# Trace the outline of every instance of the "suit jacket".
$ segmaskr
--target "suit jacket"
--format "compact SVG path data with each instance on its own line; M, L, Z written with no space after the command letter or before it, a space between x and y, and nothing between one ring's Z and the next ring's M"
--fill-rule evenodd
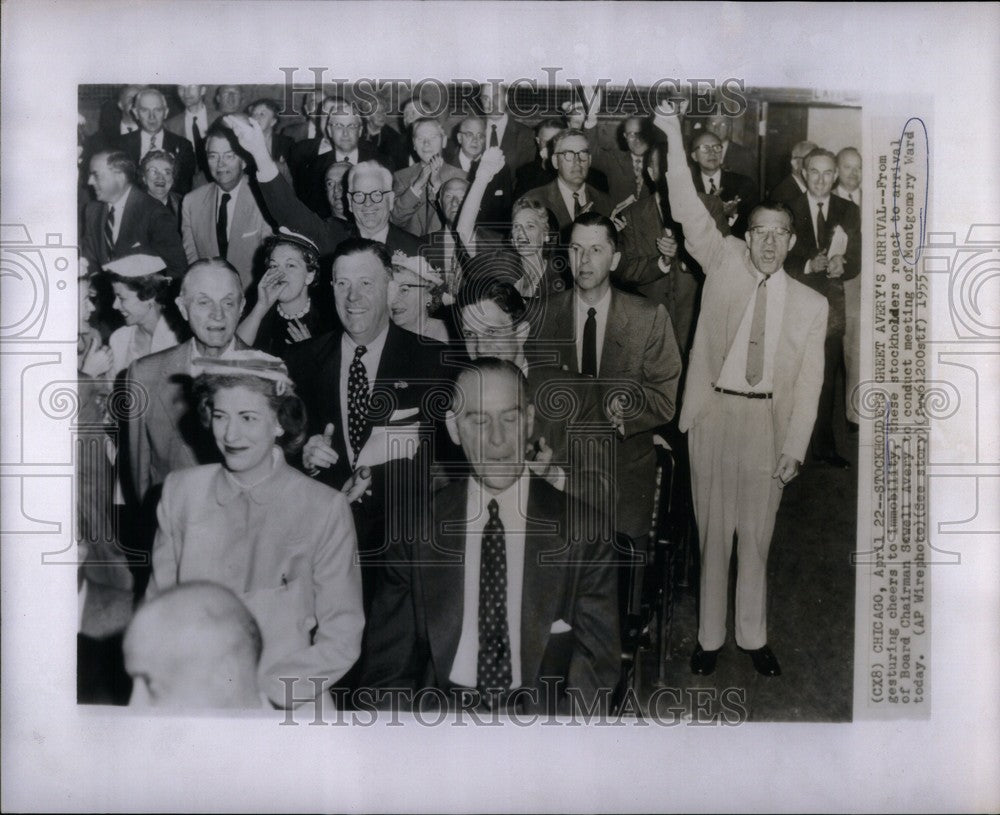
M210 178L207 163L204 140L207 129L201 133L202 140L200 145L191 144L195 151L197 174L204 180ZM164 129L187 140L185 125L186 110L181 112L167 119L164 123ZM209 128L219 116L217 111L213 112L206 107L206 118ZM193 186L200 186L196 182Z
M856 278L860 273L861 249L860 218L860 207L847 200L831 194L825 215L827 240L825 246L817 248L807 194L803 193L788 205L794 216L793 224L796 240L785 261L785 268L792 277L824 295L829 303L827 331L829 335L842 334L845 328L845 302L843 285L844 281ZM836 226L840 226L846 232L848 239L847 249L844 257L844 275L838 279L830 278L824 273L805 273L805 265L822 251L826 251Z
M752 151L743 145L730 140L724 154L722 165L723 170L748 177L752 180L758 179L759 169L756 164Z
M202 427L189 400L190 366L195 350L192 339L184 343L134 361L126 371L126 386L132 395L135 410L129 413L125 428L127 439L128 461L127 475L132 498L137 505L143 503L151 489L161 484L172 470L218 461L219 453L210 434ZM236 337L236 349L246 349L246 345Z
M362 574L367 608L377 581L377 562L382 556L387 527L395 535L403 534L395 524L411 524L413 507L425 505L430 498L431 479L424 468L429 468L435 443L436 418L428 411L451 391L441 360L444 345L415 335L390 323L371 395L371 403L377 414L370 422L374 429L416 423L426 442L414 459L397 459L372 467L372 494L352 505L363 562ZM329 422L335 426L331 445L339 455L337 464L320 472L318 479L339 490L352 473L352 456L344 441L344 429L347 418L341 413L340 377L342 332L335 331L296 344L289 349L285 358L289 372L306 407L309 423L307 436L321 434ZM390 511L394 518L386 521Z
M505 165L491 180L484 193L477 217L476 223L506 234L510 227L511 210L514 199L514 183L511 169ZM458 154L458 149L447 147L443 153L444 160L451 166L463 172ZM479 164L478 158L470 167L467 178L470 184L474 181Z
M770 200L777 203L789 204L804 193L804 186L799 186L790 173L772 190L769 196Z
M622 257L618 267L613 273L615 281L626 288L665 306L673 326L679 349L684 355L689 347L703 274L697 263L684 249L683 228L672 217L666 195L662 197L659 206L655 195L640 199L621 212L626 224L620 234ZM661 265L661 256L656 244L665 227L671 229L679 245L678 253L669 263L665 262L666 272ZM722 234L730 233L719 197L701 194L700 198L710 212Z
M169 209L133 184L126 201L124 211L117 216L122 219L117 240L112 250L108 250L104 238L104 229L108 211L108 204L97 201L87 204L84 214L84 228L82 251L93 269L100 270L107 262L138 251L150 252L161 257L167 265L166 273L172 278L181 279L188 266L175 217Z
M168 130L162 130L162 150L174 155L178 163L175 179L174 190L182 195L191 190L193 178L197 168L197 163L193 147L186 138ZM136 130L121 137L118 143L119 148L129 156L135 163L138 168L140 162L141 142L141 131Z
M557 173L547 158L544 162L537 154L532 161L519 168L515 174L514 200L524 197L528 192L551 182L557 177ZM585 182L599 191L606 193L609 188L607 176L602 172L591 166Z
M668 171L671 209L674 217L684 225L687 248L701 265L706 275L697 327L690 356L679 428L683 433L700 421L714 395L713 390L750 298L755 295L757 283L745 243L734 237L722 237L706 209L699 200L687 169L681 167ZM823 376L827 305L823 298L795 280L788 279L781 333L774 363L773 397L770 402L775 444L775 461L783 453L803 462L813 428Z
M382 127L380 132L373 137L369 136L363 140L388 160L390 170L394 171L402 167L407 166L410 149L408 138L387 124Z
M636 409L626 416L624 437L616 433L615 468L616 513L615 528L634 538L647 534L653 497L656 458L653 443L654 430L669 422L675 413L677 389L681 371L681 359L668 314L663 306L638 296L613 289L596 385L599 395L598 404L605 405L612 394L621 393ZM575 293L571 291L550 297L538 341L540 346L553 350L559 355L560 363L573 373L579 373L575 340Z
M413 193L412 186L421 172L422 164L416 163L395 172L393 178L393 189L395 196L391 217L392 222L416 236L421 237L428 233L441 229L443 225L437 211L436 201L427 199L430 195L429 184L419 198ZM440 178L442 184L454 178L466 178L466 172L444 162L441 167Z
M723 170L721 177L721 186L717 194L721 201L728 202L738 197L740 200L736 209L737 217L730 227L731 234L739 238L743 238L749 223L750 212L759 201L759 197L756 185L751 178ZM707 194L699 166L695 165L692 169L692 176L698 192Z
M628 150L620 150L617 145L613 145L609 148L601 148L595 152L593 164L607 176L609 196L614 206L630 196L636 194L635 174L631 154ZM653 185L647 174L643 172L643 183L638 197L648 197L654 190Z
M229 230L229 237L226 258L239 272L244 291L253 284L258 250L263 240L272 234L272 230L259 207L254 194L253 184L249 178L245 178L239 190ZM182 205L182 235L185 250L189 264L200 258L217 256L220 252L216 233L217 211L217 193L222 191L214 182L198 188L185 196Z
M315 138L295 143L289 151L288 162L296 192L305 204L322 217L330 216L331 212L325 189L325 173L332 164L336 163L336 148L320 155L318 151L323 137L320 135ZM360 141L358 145L358 163L372 160L377 161L391 170L391 161L367 142Z
M573 221L573 216L566 207L559 189L557 180L553 180L544 186L536 188L528 192L525 197L537 199L543 203L552 211L556 218L558 226L563 238L567 238L569 230ZM592 210L609 217L613 207L609 197L590 185L585 183L587 201L592 204Z
M536 152L536 146L532 129L512 118L508 115L507 124L499 145L505 157L506 165L513 172L523 165L531 161ZM489 140L491 132L491 118L486 118L486 145L489 146Z
M542 480L532 477L529 485L522 595L520 645L522 687L533 690L534 698L524 700L528 711L569 712L573 706L564 689L568 688L582 695L584 705L590 707L600 693L603 710L621 672L616 573L608 540L571 522L576 503ZM369 618L369 628L362 656L361 684L373 688L437 688L448 693L453 687L450 677L461 634L464 602L465 521L468 481L464 479L437 492L425 521L426 533L405 544L393 546L384 581Z

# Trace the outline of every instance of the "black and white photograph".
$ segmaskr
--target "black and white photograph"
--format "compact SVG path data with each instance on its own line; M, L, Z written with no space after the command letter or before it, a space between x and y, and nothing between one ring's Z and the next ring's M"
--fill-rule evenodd
M14 810L675 811L993 811L998 804L997 529L1000 230L995 167L968 161L998 124L996 6L930 7L616 3L118 3L91 1L4 5L2 301L4 807ZM953 54L981 86L951 76Z

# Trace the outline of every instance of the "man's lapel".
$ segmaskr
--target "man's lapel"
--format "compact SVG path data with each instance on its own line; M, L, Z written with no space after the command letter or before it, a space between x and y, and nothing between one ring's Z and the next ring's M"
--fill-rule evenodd
M441 491L434 502L433 527L429 534L430 545L417 547L422 557L416 567L420 569L424 593L423 601L426 609L427 635L434 665L443 675L438 676L439 683L445 683L452 668L461 634L464 608L465 545L467 489L467 480Z
M529 482L528 508L527 512L521 610L521 679L524 686L533 684L547 645L552 623L559 618L558 609L564 590L565 569L560 552L566 545L566 539L557 532L565 522L544 499L541 483L532 477Z
M121 222L118 237L115 243L115 255L119 256L132 245L131 235L135 233L135 225L138 217L137 210L139 205L138 198L140 191L134 185L130 191L124 207L124 211L120 214ZM105 218L108 211L105 210Z
M567 209L564 201L557 181L553 180L549 185L549 203L556 217L557 223L571 223L574 219Z
M628 367L629 360L625 358L629 318L623 299L613 288L611 294L611 301L605 333L599 372L602 378L613 377Z

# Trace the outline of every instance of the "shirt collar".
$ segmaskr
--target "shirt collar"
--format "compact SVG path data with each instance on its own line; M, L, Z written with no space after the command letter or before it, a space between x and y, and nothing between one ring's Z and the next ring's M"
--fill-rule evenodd
M722 170L721 167L712 174L706 174L702 171L702 177L704 181L706 189L709 187L709 181L714 179L716 183L717 188L721 188L721 178Z
M281 449L275 445L272 449L272 468L270 472L262 481L248 487L240 483L224 466L220 467L215 479L214 489L217 502L223 506L227 505L240 495L245 495L255 503L261 505L269 503L278 494L274 487L277 478L287 466Z
M185 115L189 118L196 118L201 119L207 117L207 109L203 101L195 110L185 109Z
M526 500L529 483L530 471L525 463L520 476L507 488L499 493L494 493L486 489L474 475L470 475L468 482L468 503L476 517L481 510L487 506L491 500L496 500L500 506L508 506L517 501L519 506L525 510L522 515L526 516Z
M807 194L811 207L815 209L815 208L818 203L822 203L828 210L828 205L830 198L829 194L824 198L820 199L813 196L812 193L807 192Z
M244 173L241 177L237 185L231 190L228 192L233 202L237 198L245 182L246 175ZM227 192L220 187L216 182L217 192L217 203L221 201L221 196Z
M569 188L561 178L557 176L556 181L563 197L567 197L571 198L575 194L580 195L581 205L586 204L589 200L586 190L587 186L585 182L575 193Z
M610 304L612 291L610 285L603 297L596 303L592 305L585 302L574 289L574 298L576 302L576 306L577 310L585 315L589 308L595 308L599 314L607 310Z
M389 327L388 324L371 342L365 345L368 354L374 354L376 358L380 358L387 338ZM353 357L354 351L359 345L346 331L343 333L344 349L349 357Z
M108 207L114 207L116 212L120 214L123 210L132 187L129 183L120 197L116 201L109 203Z

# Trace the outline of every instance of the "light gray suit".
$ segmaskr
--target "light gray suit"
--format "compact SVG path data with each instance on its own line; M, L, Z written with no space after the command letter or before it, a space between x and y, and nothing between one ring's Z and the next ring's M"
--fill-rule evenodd
M239 273L244 291L253 283L255 255L263 240L272 234L272 230L258 206L249 182L246 178L238 189L232 222L229 227L229 238L226 259ZM216 257L220 252L216 234L217 206L221 189L214 183L208 183L190 192L184 197L182 205L182 237L186 255L189 264L200 258Z

